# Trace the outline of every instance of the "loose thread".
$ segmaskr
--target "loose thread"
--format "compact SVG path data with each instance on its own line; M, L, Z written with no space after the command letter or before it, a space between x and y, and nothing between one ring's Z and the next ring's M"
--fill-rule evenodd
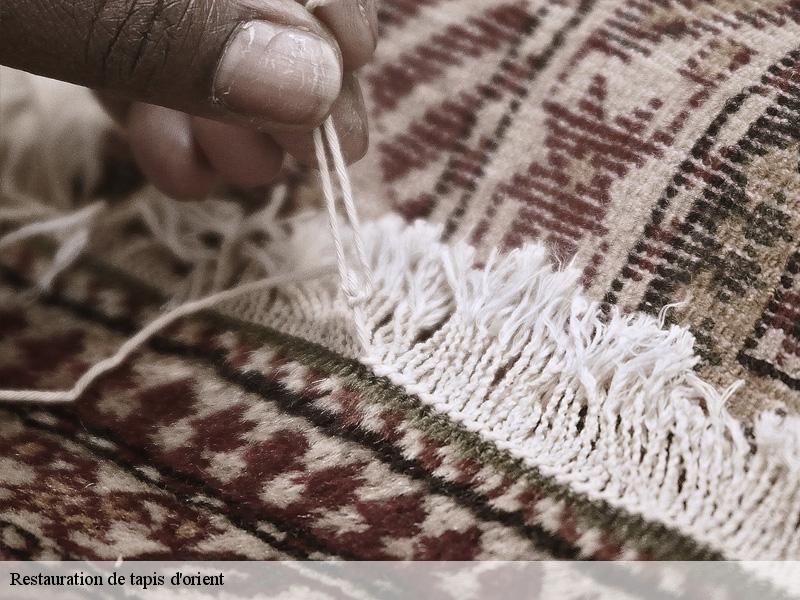
M351 310L356 333L363 350L368 351L370 344L370 334L363 305L371 292L371 273L364 245L351 185L341 147L332 119L328 117L321 129L314 130L314 138L315 152L320 175L321 186L329 218L329 224L336 255L341 288ZM330 150L343 198L345 213L348 220L361 269L361 277L350 267L348 261L338 221L338 215L329 162L327 158L326 146Z
M342 193L344 208L353 234L352 238L361 269L361 274L364 279L360 282L364 287L360 290L362 297L370 295L371 289L371 271L365 248L351 182L341 148L341 144L332 119L328 118L323 125L323 129L328 142Z
M322 128L315 130L313 135L323 194L328 213L330 230L334 245L341 290L347 299L352 312L356 333L362 346L367 350L370 339L363 304L370 291L369 283L371 278L350 180L337 134L332 120L329 116ZM75 401L100 377L118 367L151 338L183 317L208 309L239 296L289 283L307 281L331 272L329 266L299 272L280 274L184 303L154 320L125 342L115 354L95 364L82 375L70 389L57 391L23 390L0 390L0 401L13 401L39 403L62 403ZM74 261L88 240L88 226L104 204L98 203L71 215L25 226L0 239L0 248L38 234L69 231L83 225L63 243L44 279L46 286ZM353 241L361 269L361 277L350 268L338 220L336 200L326 146L331 153L343 200L345 213L352 231Z
M45 234L52 234L65 236L58 248L51 264L47 270L35 284L41 293L48 291L57 277L74 263L88 244L90 236L90 229L100 212L105 209L105 202L100 201L87 206L71 214L58 216L53 218L28 224L8 233L0 238L0 250L19 242L37 236Z
M88 206L74 213L28 224L0 237L0 250L13 244L42 234L57 233L88 225L104 206L102 201Z
M157 318L120 346L115 354L95 364L80 377L71 389L58 391L16 390L0 390L0 401L14 401L40 403L57 403L74 402L101 376L117 368L151 338L183 317L211 308L224 302L245 294L272 288L279 285L316 278L330 273L330 267L327 266L298 272L282 274L246 284L181 305Z

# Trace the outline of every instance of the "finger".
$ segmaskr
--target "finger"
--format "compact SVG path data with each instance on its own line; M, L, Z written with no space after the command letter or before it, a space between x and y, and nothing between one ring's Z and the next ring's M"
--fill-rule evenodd
M367 123L367 114L360 86L356 77L352 74L346 74L344 80L341 94L335 103L331 113L342 148L345 159L349 164L357 161L363 157L368 147L369 139ZM312 165L316 164L315 153L312 134L308 133L293 133L276 131L272 133L272 137L288 152L302 163Z
M175 198L184 199L202 198L209 192L215 183L216 175L200 152L193 135L190 116L177 111L147 104L137 103L131 107L128 119L129 127L129 140L134 157L147 179L164 193Z
M195 117L192 121L195 138L205 156L214 170L227 182L246 188L267 184L276 178L283 164L283 151L269 136L251 130L206 119Z
M103 0L41 0L2 0L3 17L0 21L0 63L20 69L198 115L261 127L287 125L309 129L323 120L340 91L342 73L341 56L335 39L324 25L294 0L235 0L220 2L213 0L125 0L110 2Z
M342 54L344 67L346 71L357 69L370 61L374 53L378 40L378 25L376 0L331 0L318 7L313 13L332 31L338 42Z

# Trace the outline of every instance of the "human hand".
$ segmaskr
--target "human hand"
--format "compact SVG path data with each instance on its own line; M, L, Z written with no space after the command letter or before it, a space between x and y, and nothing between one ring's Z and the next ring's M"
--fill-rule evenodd
M0 25L0 64L91 87L126 130L132 151L145 176L164 192L179 199L204 196L219 178L245 188L264 184L278 176L286 152L303 162L313 161L311 131L329 114L333 115L346 157L351 163L364 155L368 141L366 113L354 70L371 59L377 40L376 0L333 0L311 14L296 0L18 0L4 0Z

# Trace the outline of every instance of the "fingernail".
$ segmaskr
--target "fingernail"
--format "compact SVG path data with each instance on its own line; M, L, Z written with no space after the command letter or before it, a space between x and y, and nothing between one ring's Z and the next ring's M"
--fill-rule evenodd
M305 124L319 121L329 111L341 89L342 73L337 54L333 46L317 35L304 31L261 21L254 21L241 26L233 35L218 66L214 82L214 97L231 111L250 117L285 124Z

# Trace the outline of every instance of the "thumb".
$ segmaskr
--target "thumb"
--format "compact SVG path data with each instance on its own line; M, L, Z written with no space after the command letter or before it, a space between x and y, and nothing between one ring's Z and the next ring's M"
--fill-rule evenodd
M342 58L334 37L295 0L86 0L4 0L0 22L0 64L197 115L267 129L312 128L325 117L339 94L342 80Z

